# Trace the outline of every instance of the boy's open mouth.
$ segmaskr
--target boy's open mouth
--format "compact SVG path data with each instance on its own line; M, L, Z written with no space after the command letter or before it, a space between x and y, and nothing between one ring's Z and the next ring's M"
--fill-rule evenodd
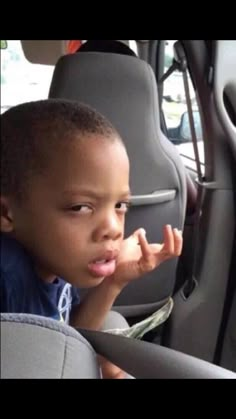
M113 254L109 254L111 255L108 255L103 258L99 258L88 264L88 268L91 274L96 277L106 277L111 275L115 272L116 266L116 261L117 255Z

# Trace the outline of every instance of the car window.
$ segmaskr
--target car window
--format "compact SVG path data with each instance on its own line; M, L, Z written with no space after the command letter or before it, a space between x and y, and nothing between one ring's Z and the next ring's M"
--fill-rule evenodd
M182 73L176 70L164 81L163 85L162 108L165 120L167 131L167 135L171 142L176 145L186 167L196 171L196 164L194 150L193 146L188 114L187 110L186 97L184 86ZM195 93L189 74L188 73L188 78L191 102L193 111L193 116L198 144L199 155L201 164L202 173L204 173L204 153L203 138L201 122L198 106ZM176 41L166 41L165 46L165 64L164 73L168 70L172 64L174 56L174 51L173 46Z
M54 68L54 66L50 66L30 63L25 57L22 48L20 40L7 40L7 48L1 50L1 114L9 108L20 103L47 98L50 84Z

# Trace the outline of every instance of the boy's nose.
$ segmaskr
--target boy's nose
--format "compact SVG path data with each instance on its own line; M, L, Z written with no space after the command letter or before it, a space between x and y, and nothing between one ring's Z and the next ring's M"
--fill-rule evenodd
M116 213L112 214L110 214L103 218L97 227L94 232L94 241L113 240L117 240L121 238L123 234L124 225L124 221L120 219Z

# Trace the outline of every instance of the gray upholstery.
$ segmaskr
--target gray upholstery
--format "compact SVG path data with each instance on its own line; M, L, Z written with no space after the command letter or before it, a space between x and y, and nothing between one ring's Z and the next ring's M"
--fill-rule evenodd
M96 351L129 373L138 378L236 378L236 374L201 360L176 351L146 342L100 332L80 330L80 333L68 326L47 318L26 314L1 314L1 378L100 378L100 374L95 353L88 341L92 344ZM109 327L113 318L116 323L120 323L120 317L116 315L110 319ZM81 334L88 340L84 339Z
M224 368L228 368L233 371L236 372L236 291L235 291L232 305L228 322L225 335L223 349L222 353L221 364Z
M124 140L131 163L131 190L133 195L145 195L163 191L170 191L169 197L160 202L144 205L133 206L127 216L126 229L126 235L130 234L135 229L143 226L146 230L148 240L152 242L161 242L163 224L169 224L182 230L185 216L186 198L186 186L185 169L175 148L162 134L159 123L159 114L156 81L151 67L145 62L135 57L125 56L118 54L95 52L85 52L62 57L56 65L49 94L50 98L65 98L86 103L95 108L107 117L117 129ZM121 313L123 307L126 314L152 312L157 308L160 301L171 295L174 287L177 259L166 262L155 271L147 275L142 279L129 284L122 292L116 301L116 305Z
M57 321L38 316L26 314L1 314L1 378L100 378L100 371L97 362L96 354L88 342L77 332L72 328Z
M3 314L1 316L1 378L100 378L100 373L95 352L88 342L73 328L57 321L40 316L25 314ZM110 311L106 317L101 330L130 327L123 316L116 312ZM129 374L125 378L133 378Z
M224 94L225 92L231 104L234 115L236 114L236 44L235 40L217 40L216 43L215 66L214 89L214 94L215 96L218 115L223 127L227 133L227 137L226 138L230 146L235 159L236 157L236 130L235 121L232 120L224 103Z

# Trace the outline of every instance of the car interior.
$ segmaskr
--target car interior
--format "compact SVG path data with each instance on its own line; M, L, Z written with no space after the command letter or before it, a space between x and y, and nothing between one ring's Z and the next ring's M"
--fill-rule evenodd
M102 332L79 330L52 320L33 315L1 313L1 378L102 378L95 353L103 355L135 378L236 378L236 236L235 232L236 202L236 41L224 40L209 41L201 40L174 41L152 40L118 41L82 41L82 47L74 53L66 53L67 41L43 41L25 40L20 43L24 57L33 65L54 66L46 94L48 98L73 100L90 105L108 118L119 132L126 146L131 165L130 183L131 189L131 207L126 219L125 237L141 226L145 228L149 242L162 242L163 225L170 224L183 232L184 244L181 256L166 262L152 272L129 284L116 299L113 310L121 314L131 326L144 319L163 306L172 297L173 309L168 319L138 340ZM83 290L82 298L89 291Z

